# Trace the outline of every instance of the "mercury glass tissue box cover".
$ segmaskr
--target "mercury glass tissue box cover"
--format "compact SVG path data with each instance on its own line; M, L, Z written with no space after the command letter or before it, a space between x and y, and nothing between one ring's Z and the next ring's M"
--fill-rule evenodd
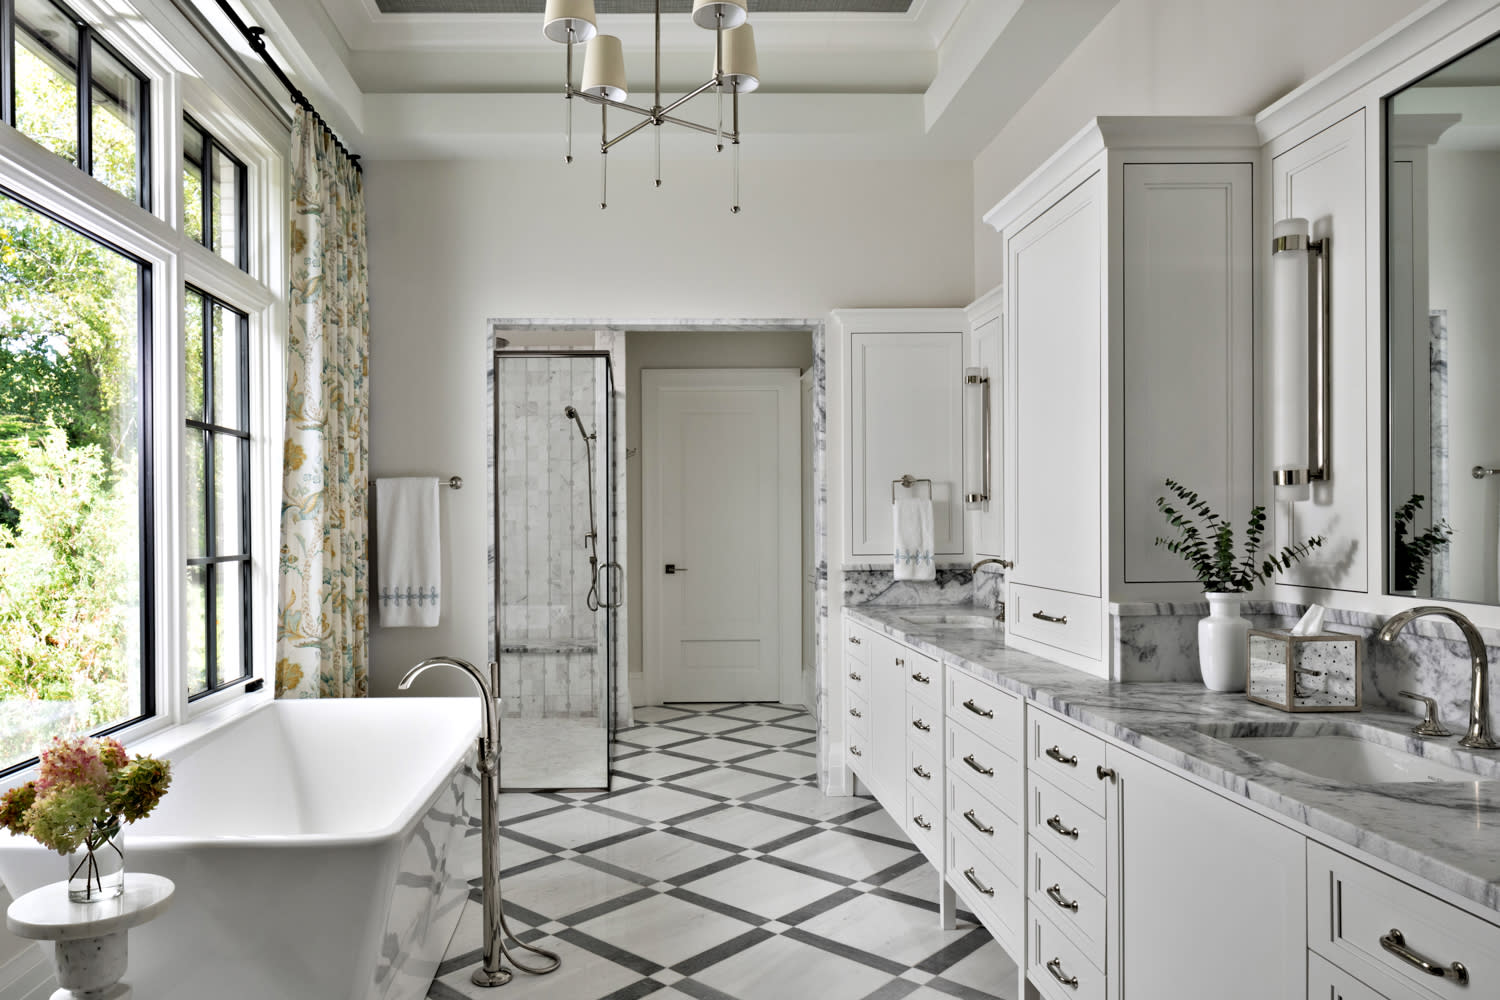
M1285 631L1250 630L1248 634L1249 654L1249 676L1246 694L1250 701L1291 712L1359 711L1361 706L1362 647L1359 637L1334 633L1298 636Z

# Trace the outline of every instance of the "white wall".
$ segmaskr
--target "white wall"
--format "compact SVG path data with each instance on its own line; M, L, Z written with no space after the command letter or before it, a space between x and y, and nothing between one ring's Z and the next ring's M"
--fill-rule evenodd
M1095 115L1253 115L1424 4L1419 0L1121 0L974 161L975 290L981 293L1001 281L1002 249L998 235L978 219Z
M425 656L444 653L483 663L487 640L485 385L487 320L500 317L685 318L820 318L833 307L964 304L972 296L972 165L946 162L746 163L742 214L730 216L727 164L701 161L668 163L665 187L653 190L647 161L612 162L610 208L602 213L597 206L597 164L585 159L566 169L561 163L481 162L370 162L365 171L370 236L371 358L371 474L461 474L469 485L443 498L444 604L441 624L433 629L371 630L372 694L391 694L402 669ZM467 693L466 681L455 672L432 671L414 686L418 693Z

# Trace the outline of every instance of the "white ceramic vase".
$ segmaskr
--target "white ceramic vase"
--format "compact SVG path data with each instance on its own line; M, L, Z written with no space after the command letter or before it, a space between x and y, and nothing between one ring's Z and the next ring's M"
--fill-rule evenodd
M1250 622L1239 615L1243 594L1205 592L1211 612L1198 623L1200 669L1205 687L1220 692L1237 692L1245 690L1248 671L1248 653L1247 638Z

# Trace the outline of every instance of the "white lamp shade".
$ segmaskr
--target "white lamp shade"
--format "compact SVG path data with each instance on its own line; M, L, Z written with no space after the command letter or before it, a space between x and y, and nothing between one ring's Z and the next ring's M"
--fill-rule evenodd
M706 29L714 29L720 24L719 18L722 14L722 24L725 29L734 28L744 23L747 18L747 0L694 0L692 17L695 23Z
M585 93L615 101L624 101L628 96L628 86L625 71L621 41L617 36L598 34L587 45L583 66L581 90Z
M1273 252L1271 277L1272 294L1270 361L1272 387L1272 465L1276 473L1310 468L1310 386L1309 259L1305 246L1309 231L1308 220L1301 218L1292 218L1275 222L1272 239L1300 235L1304 249ZM1306 499L1311 489L1305 483L1278 487L1277 494L1281 499Z
M723 76L725 85L741 93L748 93L757 89L760 81L753 29L748 23L723 32ZM718 67L716 58L715 71Z
M546 37L560 43L588 41L597 34L594 0L546 0L543 31ZM571 28L572 32L571 40L569 34Z

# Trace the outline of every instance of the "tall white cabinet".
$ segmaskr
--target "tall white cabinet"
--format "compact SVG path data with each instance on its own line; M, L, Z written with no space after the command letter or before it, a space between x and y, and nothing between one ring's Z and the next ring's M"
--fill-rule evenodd
M1183 482L1238 521L1252 506L1253 434L1253 248L1252 194L1258 138L1248 119L1099 118L984 217L1005 242L1005 355L1004 536L1014 568L1008 573L1008 636L1012 644L1100 676L1111 676L1108 602L1140 598L1189 597L1200 591L1186 565L1151 544L1165 525L1155 504L1167 477Z
M980 486L987 491L987 499L966 504L970 547L975 558L1005 558L1001 443L1003 439L1004 333L1004 295L1002 285L979 298L965 310L969 330L965 371L987 380L990 404L988 432L973 447L987 447L989 455L989 477L987 483L965 483L965 494L980 492Z

